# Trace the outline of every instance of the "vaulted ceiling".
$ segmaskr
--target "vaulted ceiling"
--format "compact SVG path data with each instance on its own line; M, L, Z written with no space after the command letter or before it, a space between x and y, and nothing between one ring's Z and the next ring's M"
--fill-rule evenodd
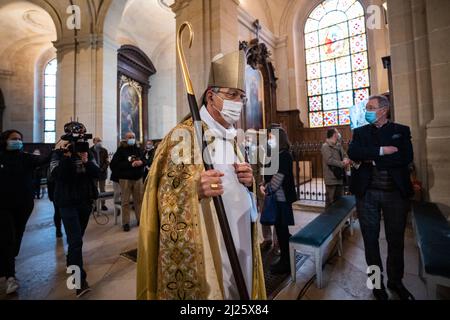
M163 1L153 0L129 0L124 10L119 27L119 31L116 40L121 44L132 44L136 45L144 51L151 58L160 47L175 41L175 15L169 8L165 7Z
M0 0L0 68L4 69L8 68L9 61L18 50L31 50L30 55L36 58L40 52L52 47L51 41L56 40L56 30L52 19L48 13L40 7L29 2L25 1Z

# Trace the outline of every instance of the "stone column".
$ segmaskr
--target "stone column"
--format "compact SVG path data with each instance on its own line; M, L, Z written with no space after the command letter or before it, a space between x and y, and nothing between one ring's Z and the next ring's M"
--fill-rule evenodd
M418 70L422 70L421 75L426 77L427 71L424 67L428 65L428 60L426 56L417 57L416 47L423 45L424 38L426 42L426 27L423 31L425 16L417 12L417 7L422 0L416 1L416 11L413 18L413 10L411 4L411 0L388 1L389 24L393 81L393 86L395 106L395 118L397 122L410 126L413 139L413 144L415 153L415 157L414 161L417 168L420 180L424 183L424 187L427 188L427 184L426 145L425 140L426 130L425 128L426 122L421 124L418 118L424 118L419 116L419 97L417 93L418 86L420 86L416 78ZM422 88L422 93L426 95L430 93L430 88ZM422 34L416 39L414 39L415 34Z
M75 46L73 39L67 39L56 43L58 65L57 80L57 138L63 134L63 125L72 119L82 122L86 127L89 133L103 138L105 146L110 150L115 151L117 135L117 46L113 41L104 40L101 36L94 34L78 37L78 45Z
M238 19L237 8L240 2L236 0L212 0L208 1L196 0L177 0L172 7L172 9L176 15L176 23L177 31L181 24L185 21L191 22L195 36L191 50L187 46L187 36L185 36L185 53L197 99L199 100L207 86L210 68L211 59L216 55L220 53L226 54L238 49L239 42L238 31ZM189 108L186 97L186 90L183 83L181 71L179 67L179 62L177 57L177 119L180 120L189 113Z
M388 7L390 36L396 121L410 126L413 137L413 142L415 154L415 163L419 178L424 184L425 195L428 200L450 205L450 195L448 191L450 187L450 167L446 164L450 163L450 110L448 106L450 102L450 43L447 39L450 20L446 13L450 8L450 3L445 0L435 0L431 1L419 0L389 0Z
M431 111L427 104L422 108L428 110L429 118L433 120L427 124L427 137L429 194L431 201L441 203L450 207L450 130L450 43L449 39L450 21L450 1L444 0L426 0L426 11L428 35L429 53L429 67L431 74L431 78L426 78L421 81L430 83L433 110L431 116Z

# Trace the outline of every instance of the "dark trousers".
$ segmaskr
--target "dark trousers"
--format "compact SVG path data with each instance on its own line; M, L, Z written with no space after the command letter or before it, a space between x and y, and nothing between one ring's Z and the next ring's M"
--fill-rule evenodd
M363 238L364 242L366 259L368 266L375 265L383 271L382 261L380 253L379 243L379 239L381 216L381 211L383 214L386 237L388 246L387 269L388 281L394 283L402 282L404 270L404 237L408 212L410 207L409 200L402 197L399 191L389 191L373 190L369 189L362 198L357 198L357 210Z
M15 277L15 259L19 253L23 236L27 222L33 210L34 205L32 201L22 207L4 209L4 208L0 209L0 277Z
M83 267L82 247L83 245L83 237L88 224L90 215L92 211L92 205L88 204L80 204L79 206L60 208L60 212L63 222L67 238L68 245L67 266L71 266L75 265L79 267L81 272L81 279L82 281L86 279L86 273Z
M60 214L60 210L53 201L54 211L54 215L53 217L54 223L56 230L61 230L62 223L62 219Z
M33 179L33 187L34 197L38 199L42 198L41 197L41 187L40 182L41 184L41 180L40 178L38 179Z
M344 189L343 185L326 185L326 207L328 207L344 195Z
M280 250L280 262L282 263L289 264L290 259L289 252L289 240L290 236L288 227L290 220L285 217L290 216L292 209L290 209L289 204L285 202L281 202L277 201L277 207L279 212L278 213L275 225L274 224Z

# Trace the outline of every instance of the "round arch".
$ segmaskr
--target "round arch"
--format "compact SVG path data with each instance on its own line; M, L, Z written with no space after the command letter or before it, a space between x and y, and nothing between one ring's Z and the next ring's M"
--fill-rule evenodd
M58 11L58 9L47 1L43 0L21 0L23 1L32 3L40 7L47 12L50 16L54 24L56 31L56 38L55 42L62 38L63 34L63 24L64 22ZM11 2L15 2L17 1L11 0L10 0L5 3Z

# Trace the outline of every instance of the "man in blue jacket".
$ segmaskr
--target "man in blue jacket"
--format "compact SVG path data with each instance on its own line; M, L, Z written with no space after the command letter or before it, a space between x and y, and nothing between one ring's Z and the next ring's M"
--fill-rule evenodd
M402 283L404 268L404 237L408 212L410 207L409 197L413 194L409 171L409 166L413 160L413 149L411 141L411 135L409 127L394 123L388 119L390 108L389 100L384 96L371 96L366 107L366 119L370 124L354 130L352 141L349 146L348 155L356 164L352 174L351 192L356 195L358 215L364 242L366 259L368 266L378 266L381 271L383 270L379 244L381 213L383 213L388 250L387 264L388 288L397 293L401 300L415 299ZM388 296L381 277L381 286L373 289L374 296L380 300L387 300Z

